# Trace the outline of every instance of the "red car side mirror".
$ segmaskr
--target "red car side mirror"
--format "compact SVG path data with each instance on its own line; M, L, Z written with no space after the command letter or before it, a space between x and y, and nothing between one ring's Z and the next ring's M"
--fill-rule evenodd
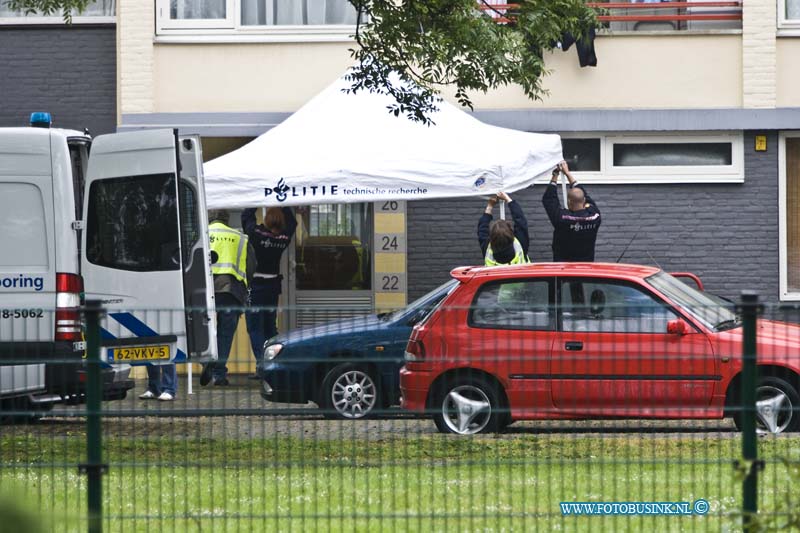
M688 329L686 322L680 319L672 320L667 322L667 333L672 334L680 335L684 335L687 333Z

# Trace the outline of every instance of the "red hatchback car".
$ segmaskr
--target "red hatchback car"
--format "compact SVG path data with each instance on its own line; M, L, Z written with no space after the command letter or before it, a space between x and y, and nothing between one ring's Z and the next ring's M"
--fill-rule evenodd
M450 273L461 283L428 318L414 327L406 351L406 364L401 371L401 406L414 412L432 414L439 431L466 434L498 431L515 420L595 418L721 418L731 415L739 426L737 409L741 367L742 327L730 303L700 291L658 269L644 266L592 263L545 263L497 267L461 267ZM759 382L757 393L757 418L759 431L776 433L798 429L800 418L800 326L760 318L757 339Z

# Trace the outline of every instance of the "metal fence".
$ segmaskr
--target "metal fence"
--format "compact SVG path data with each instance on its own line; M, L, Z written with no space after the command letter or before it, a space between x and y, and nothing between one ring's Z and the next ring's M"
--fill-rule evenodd
M5 359L0 436L0 531L239 531L350 530L509 531L548 530L669 531L768 530L800 526L800 438L796 432L800 410L800 309L747 300L706 309L708 316L662 315L660 310L591 297L585 302L539 308L520 304L520 289L505 287L465 308L425 309L355 318L279 335L270 342L258 376L230 373L226 380L199 385L201 365L179 364L175 400L138 399L149 387L141 366L114 376L99 361L99 308L87 313L87 362L48 356L42 363L24 349L31 331L16 331L22 357ZM246 363L256 369L245 340L235 342L228 367ZM36 381L43 371L49 376L44 389L12 395L12 382ZM697 327L703 317L715 322L716 329ZM52 399L53 393L65 400L55 404L29 402Z

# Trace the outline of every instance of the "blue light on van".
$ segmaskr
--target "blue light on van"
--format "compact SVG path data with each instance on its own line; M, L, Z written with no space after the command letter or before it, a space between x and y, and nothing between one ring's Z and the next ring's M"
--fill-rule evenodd
M30 120L30 126L35 127L50 128L52 121L50 113L46 112L35 112L31 113Z

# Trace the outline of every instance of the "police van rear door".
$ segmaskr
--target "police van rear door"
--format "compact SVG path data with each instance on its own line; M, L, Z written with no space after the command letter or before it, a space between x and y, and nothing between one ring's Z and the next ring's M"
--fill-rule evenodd
M211 296L212 285L200 143L196 137L180 140L174 130L152 130L99 136L93 140L86 181L82 254L82 272L87 300L100 300L107 313L101 325L101 357L105 362L139 364L189 361L204 362L216 359L216 337Z

